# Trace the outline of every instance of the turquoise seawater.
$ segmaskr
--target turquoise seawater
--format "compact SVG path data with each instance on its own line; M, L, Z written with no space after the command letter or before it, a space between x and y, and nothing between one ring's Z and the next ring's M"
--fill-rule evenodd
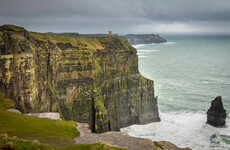
M169 42L161 44L150 44L134 45L138 52L139 64L139 70L141 74L150 79L154 80L155 94L158 98L158 103L160 114L162 121L158 123L154 123L146 125L134 125L121 130L133 136L148 138L154 140L165 140L170 141L182 147L189 147L195 149L202 149L206 150L213 149L224 149L229 150L230 146L221 140L221 135L230 136L230 116L228 115L226 122L226 128L215 128L206 124L206 112L211 105L211 101L215 99L216 96L222 96L222 100L227 113L230 113L230 35L162 35ZM215 139L210 137L216 137Z
M170 35L172 36L164 36L169 42L165 44L156 44L136 45L139 57L139 70L147 78L154 80L155 84L155 94L158 95L159 107L161 111L206 111L210 106L210 101L214 99L217 96L221 95L225 108L230 112L230 36L212 35L207 36L203 35Z

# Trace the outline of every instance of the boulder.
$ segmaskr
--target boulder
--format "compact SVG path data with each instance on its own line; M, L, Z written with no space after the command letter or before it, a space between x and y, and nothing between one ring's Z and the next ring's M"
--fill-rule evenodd
M226 112L226 110L224 109L222 101L221 96L216 97L211 103L211 106L207 112L207 123L213 126L218 127L224 126L226 122L225 120L227 115Z
M10 108L11 109L8 109L5 111L17 113L21 113L19 110Z

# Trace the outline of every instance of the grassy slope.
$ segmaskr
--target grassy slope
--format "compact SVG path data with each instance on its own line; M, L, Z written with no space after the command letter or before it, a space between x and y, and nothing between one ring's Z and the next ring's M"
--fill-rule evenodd
M21 114L6 112L0 111L0 134L2 134L6 133L10 136L16 136L20 138L34 140L36 139L40 141L38 142L54 145L67 145L74 144L74 137L78 136L80 134L79 133L75 127L76 123L72 121L68 121L54 120L44 118L40 118L32 116L28 116Z
M102 143L88 144L72 145L70 144L74 144L74 137L79 136L79 131L75 127L76 122L70 121L54 120L43 118L38 118L33 116L29 116L10 112L6 112L5 110L13 107L12 100L6 98L0 94L0 150L2 146L9 146L16 149L21 150L39 149L42 150L73 150L77 149L88 150L92 149L95 150L114 150L121 149L116 147L112 147ZM34 140L36 141L32 141L20 140L16 138L9 138L8 135L12 137L12 136L16 136L22 139ZM58 146L63 146L66 145L70 145L72 146L60 147L55 147ZM40 144L39 142L44 143L46 144ZM55 146L49 146L54 144Z
M16 136L20 138L33 140L36 139L40 141L41 143L45 143L53 145L65 145L74 144L74 137L78 136L80 134L76 128L75 129L76 122L72 121L52 120L50 119L34 117L35 116L30 116L9 112L3 111L5 110L12 107L12 101L8 99L5 99L1 94L0 97L0 134L2 134L6 133L10 136Z

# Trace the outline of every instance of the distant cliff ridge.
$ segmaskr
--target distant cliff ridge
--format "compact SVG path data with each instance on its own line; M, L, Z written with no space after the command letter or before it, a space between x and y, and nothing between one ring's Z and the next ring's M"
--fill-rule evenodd
M63 33L57 33L59 34L73 37L108 37L108 34L82 34L70 32L67 32ZM113 36L118 36L118 34L113 34Z
M159 35L157 34L131 34L123 35L113 34L113 36L121 36L126 38L130 44L134 45L139 44L143 44L158 43L162 43L167 42L166 40ZM83 34L67 32L65 33L57 33L60 34L65 35L73 37L108 37L108 34Z
M138 59L136 49L131 46L125 38L121 37L71 37L63 35L28 32L25 28L10 25L0 26L0 93L14 100L15 107L24 113L55 112L60 112L64 119L88 123L93 132L103 132L111 130L118 130L123 127L133 124L143 124L160 120L158 111L157 102L154 93L154 83L140 74L138 70Z
M127 35L123 35L129 42L129 43L133 45L140 44L158 43L162 43L167 42L166 40L157 34L141 34L137 35L133 34L129 34Z

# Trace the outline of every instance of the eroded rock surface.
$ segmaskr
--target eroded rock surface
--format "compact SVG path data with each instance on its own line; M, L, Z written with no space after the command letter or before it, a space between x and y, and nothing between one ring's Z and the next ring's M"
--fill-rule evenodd
M225 125L226 121L225 122L226 118L227 114L226 115L226 110L224 109L221 96L216 97L211 103L211 106L207 112L207 123L211 125L216 127L223 126Z

